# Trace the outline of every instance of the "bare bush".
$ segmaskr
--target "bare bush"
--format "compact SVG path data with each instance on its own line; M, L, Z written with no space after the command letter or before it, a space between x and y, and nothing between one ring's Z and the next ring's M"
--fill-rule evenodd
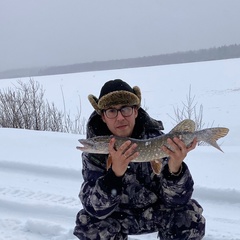
M192 96L191 90L191 86L190 84L188 94L186 97L186 102L182 102L182 108L177 107L176 109L174 106L174 114L175 116L173 117L169 116L176 122L174 123L178 123L185 119L190 119L194 121L195 123L195 130L202 130L205 125L205 123L203 121L203 106L202 104L198 105L198 104L195 100L195 96ZM206 145L206 143L202 141L197 143L199 144L197 145ZM212 126L214 123L214 122L210 125Z
M190 119L194 121L196 126L196 129L194 130L199 130L203 128L204 125L203 120L203 106L201 103L199 106L197 102L195 102L195 96L192 96L191 89L191 85L190 85L188 94L186 97L186 102L182 102L182 108L176 107L174 107L174 117L170 117L176 122L174 123L178 123L181 121L185 119Z
M22 81L18 81L14 89L9 88L6 90L0 91L0 127L11 128L17 128L48 131L66 132L73 133L84 134L85 125L85 121L81 120L80 111L73 121L70 117L70 114L66 115L66 110L64 107L64 112L58 110L54 103L50 103L44 99L44 91L41 85L32 79L27 83L23 83Z

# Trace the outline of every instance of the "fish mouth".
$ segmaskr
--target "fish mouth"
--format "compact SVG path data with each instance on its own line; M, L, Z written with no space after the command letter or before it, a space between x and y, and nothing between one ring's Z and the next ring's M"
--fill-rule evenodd
M84 152L100 154L107 154L108 152L108 143L104 144L103 145L105 146L102 146L101 139L99 144L94 140L96 139L79 139L78 141L84 146L77 146L76 148Z
M77 140L83 145L86 146L93 146L93 142L92 144L89 140L85 139L81 139Z
M90 140L84 139L79 139L78 141L84 146L77 146L77 149L82 151L86 151L93 148L94 147L94 143L89 141Z

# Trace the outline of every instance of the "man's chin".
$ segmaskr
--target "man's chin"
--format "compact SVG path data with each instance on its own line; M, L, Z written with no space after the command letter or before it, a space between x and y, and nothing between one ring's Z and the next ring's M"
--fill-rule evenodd
M120 137L130 137L131 135L129 131L123 131L119 132L119 130L116 135Z

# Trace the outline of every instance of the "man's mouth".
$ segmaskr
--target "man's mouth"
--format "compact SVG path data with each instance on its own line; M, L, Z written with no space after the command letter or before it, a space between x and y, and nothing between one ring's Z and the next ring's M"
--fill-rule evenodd
M127 127L127 125L121 125L117 126L117 129L122 129Z

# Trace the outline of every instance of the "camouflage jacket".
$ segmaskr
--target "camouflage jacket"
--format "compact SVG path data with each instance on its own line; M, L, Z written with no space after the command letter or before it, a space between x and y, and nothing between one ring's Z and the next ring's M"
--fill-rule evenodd
M186 164L184 162L182 171L179 176L172 176L169 172L166 158L165 163L160 176L154 174L149 163L130 163L128 169L123 177L116 177L112 170L106 170L106 165L107 155L82 153L82 174L84 179L79 196L84 208L90 215L102 220L112 214L135 212L142 211L153 205L160 204L167 208L179 207L185 205L191 197L193 190L193 180ZM131 137L142 139L146 139L161 135L163 130L162 123L151 118L144 110L140 108L133 133ZM101 119L101 117L94 112L89 119L87 127L87 138L102 135L111 135L105 124Z

